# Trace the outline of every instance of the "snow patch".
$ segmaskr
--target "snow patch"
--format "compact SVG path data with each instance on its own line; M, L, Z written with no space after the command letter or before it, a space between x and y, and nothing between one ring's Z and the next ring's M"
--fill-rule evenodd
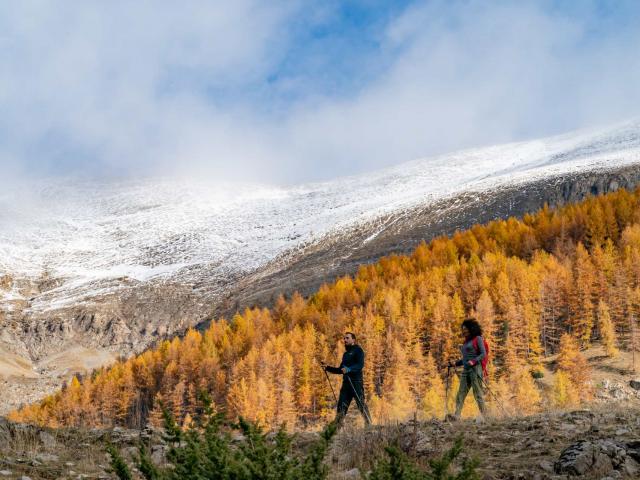
M640 121L636 120L604 129L583 131L540 140L474 149L414 161L368 174L290 187L161 179L114 182L80 181L72 179L43 181L0 192L0 272L10 273L14 278L38 279L46 274L63 283L36 298L31 307L37 309L51 308L114 291L131 283L165 279L194 284L207 278L221 278L259 268L288 250L302 247L341 230L377 220L384 215L395 214L467 191L489 190L501 185L517 184L556 175L599 168L607 169L640 162ZM2 292L0 308L6 308L22 295L18 292ZM382 224L366 241L370 241L388 225Z

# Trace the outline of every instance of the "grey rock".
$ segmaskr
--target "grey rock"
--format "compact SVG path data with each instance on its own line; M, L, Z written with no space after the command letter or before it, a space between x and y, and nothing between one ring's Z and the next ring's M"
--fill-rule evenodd
M640 441L634 441L630 442L627 442L625 445L628 456L635 460L636 462L640 463Z
M8 476L12 474L12 471L8 470L0 470L0 475L4 476Z
M624 464L624 473L633 478L638 478L638 477L640 473L640 464L635 460L631 458L627 458Z
M421 438L416 442L415 449L415 454L421 456L429 453L433 450L433 446L431 442L426 438Z
M547 460L544 460L539 463L540 468L544 471L549 473L553 473L554 471L554 467L553 463Z
M361 477L360 471L358 468L354 468L343 472L339 477L345 480L352 479L360 479Z
M134 446L130 446L123 449L123 451L130 457L134 459L138 452L138 447Z
M621 389L613 389L611 392L612 397L617 400L619 400L628 399L629 395Z
M43 463L57 462L60 460L59 459L58 455L46 453L42 452L44 453L38 453L35 458L39 461Z
M609 474L613 469L613 465L608 455L603 452L594 443L587 441L580 441L565 449L561 454L559 460L555 463L554 468L555 472L559 474L566 474L576 476L582 476L586 474Z
M525 447L528 449L537 449L541 447L543 445L538 441L530 439L525 442Z
M608 478L612 480L618 480L622 478L623 476L621 472L616 470L615 470L612 472L606 477L604 478Z
M48 448L55 446L56 442L56 440L54 436L44 430L39 432L39 436L40 440L45 447Z
M564 423L559 426L559 428L562 430L569 431L573 431L577 429L576 425L572 424Z
M640 380L630 380L629 383L630 387L636 390L640 390Z
M640 441L623 443L610 439L602 439L593 441L580 441L570 446L563 451L559 459L554 465L555 473L577 476L592 475L604 475L614 478L620 478L625 475L636 478L640 472Z
M166 456L166 452L169 448L165 445L153 445L151 448L151 456L150 454L151 459L154 464L159 465L164 464Z

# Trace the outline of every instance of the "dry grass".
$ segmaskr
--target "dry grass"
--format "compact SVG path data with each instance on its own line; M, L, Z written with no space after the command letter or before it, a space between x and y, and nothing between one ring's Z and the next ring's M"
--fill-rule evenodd
M5 422L0 419L0 470L8 470L12 474L5 478L19 478L23 475L28 476L33 480L40 479L47 480L70 478L77 479L81 474L85 478L111 478L105 472L108 460L104 450L105 436L95 431L41 429L23 425L18 425Z
M377 426L366 429L347 427L337 435L327 460L332 468L331 480L344 479L344 473L357 467L366 472L383 455L385 446L395 444L420 464L427 464L428 460L439 456L451 447L457 437L462 436L464 440L463 456L478 458L481 462L480 471L483 479L537 478L545 478L545 462L547 467L557 460L562 450L578 440L587 439L612 438L622 441L637 440L640 436L640 401L633 401L595 405L590 408L571 412L548 412L527 417L495 418L480 423L470 419L452 423L436 420Z

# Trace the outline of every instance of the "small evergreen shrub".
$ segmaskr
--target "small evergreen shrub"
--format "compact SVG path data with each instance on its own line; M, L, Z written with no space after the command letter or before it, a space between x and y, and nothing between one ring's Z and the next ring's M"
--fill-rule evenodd
M137 468L146 480L312 480L321 480L327 477L328 469L323 460L331 440L336 432L336 425L332 423L325 428L319 439L308 454L302 457L294 455L292 451L293 436L281 429L272 437L257 425L241 418L237 423L228 422L221 413L214 413L208 406L190 429L182 430L167 410L163 409L165 432L164 439L169 446L166 458L167 466L159 467L152 462L148 451L144 444L139 444ZM117 450L110 445L107 449L112 459L112 468L120 480L131 480L131 473ZM232 439L231 433L241 434L241 440Z
M128 466L120 454L120 452L112 445L108 445L106 449L112 459L110 463L112 471L117 475L118 479L123 480L132 480L131 473Z
M420 468L414 461L410 459L396 446L390 446L386 447L387 458L380 459L369 474L364 477L368 480L479 480L479 475L476 471L479 462L475 460L463 460L460 472L454 474L450 473L451 467L462 451L463 443L462 438L458 436L453 447L438 458L429 461L430 471Z

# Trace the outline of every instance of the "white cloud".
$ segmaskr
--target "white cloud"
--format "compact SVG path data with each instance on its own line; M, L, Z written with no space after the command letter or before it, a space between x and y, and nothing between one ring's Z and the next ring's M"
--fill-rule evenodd
M429 2L413 6L389 24L377 51L370 52L371 59L394 57L392 64L353 95L319 96L311 83L296 101L270 114L263 104L269 96L266 78L292 47L291 26L303 16L327 16L327 11L297 2L265 2L241 0L233 2L15 2L0 5L0 61L4 71L0 78L0 164L6 169L21 169L27 172L83 171L101 174L110 170L139 174L168 172L279 181L318 179L364 171L448 150L549 134L598 123L606 123L637 114L640 108L640 58L635 51L640 39L637 29L609 27L602 32L592 32L599 22L597 9L584 7L570 16L533 2ZM295 77L282 80L302 88ZM233 99L210 92L232 93Z
M613 34L601 39L589 40L588 23L593 17L572 18L547 13L531 3L517 3L458 2L454 8L450 2L434 2L411 9L389 27L385 48L396 48L401 51L389 72L354 98L337 102L329 101L318 108L301 113L292 119L288 135L296 140L297 152L312 152L317 162L322 157L341 164L343 171L357 171L460 148L546 135L594 124L610 122L638 114L640 107L640 58L635 50L640 41L640 32Z
M253 0L237 0L233 2L54 2L27 2L5 3L0 9L0 58L4 71L0 84L2 115L0 122L0 154L7 164L15 164L17 158L25 169L64 170L65 162L72 171L80 164L98 163L83 170L89 171L107 168L145 170L166 162L172 164L186 159L167 156L180 154L187 142L197 142L186 150L191 152L199 146L210 150L197 152L199 157L216 158L216 145L229 129L239 132L243 122L237 120L237 114L208 103L202 92L223 86L250 84L270 66L281 50L283 25L296 6L294 2L265 3Z

